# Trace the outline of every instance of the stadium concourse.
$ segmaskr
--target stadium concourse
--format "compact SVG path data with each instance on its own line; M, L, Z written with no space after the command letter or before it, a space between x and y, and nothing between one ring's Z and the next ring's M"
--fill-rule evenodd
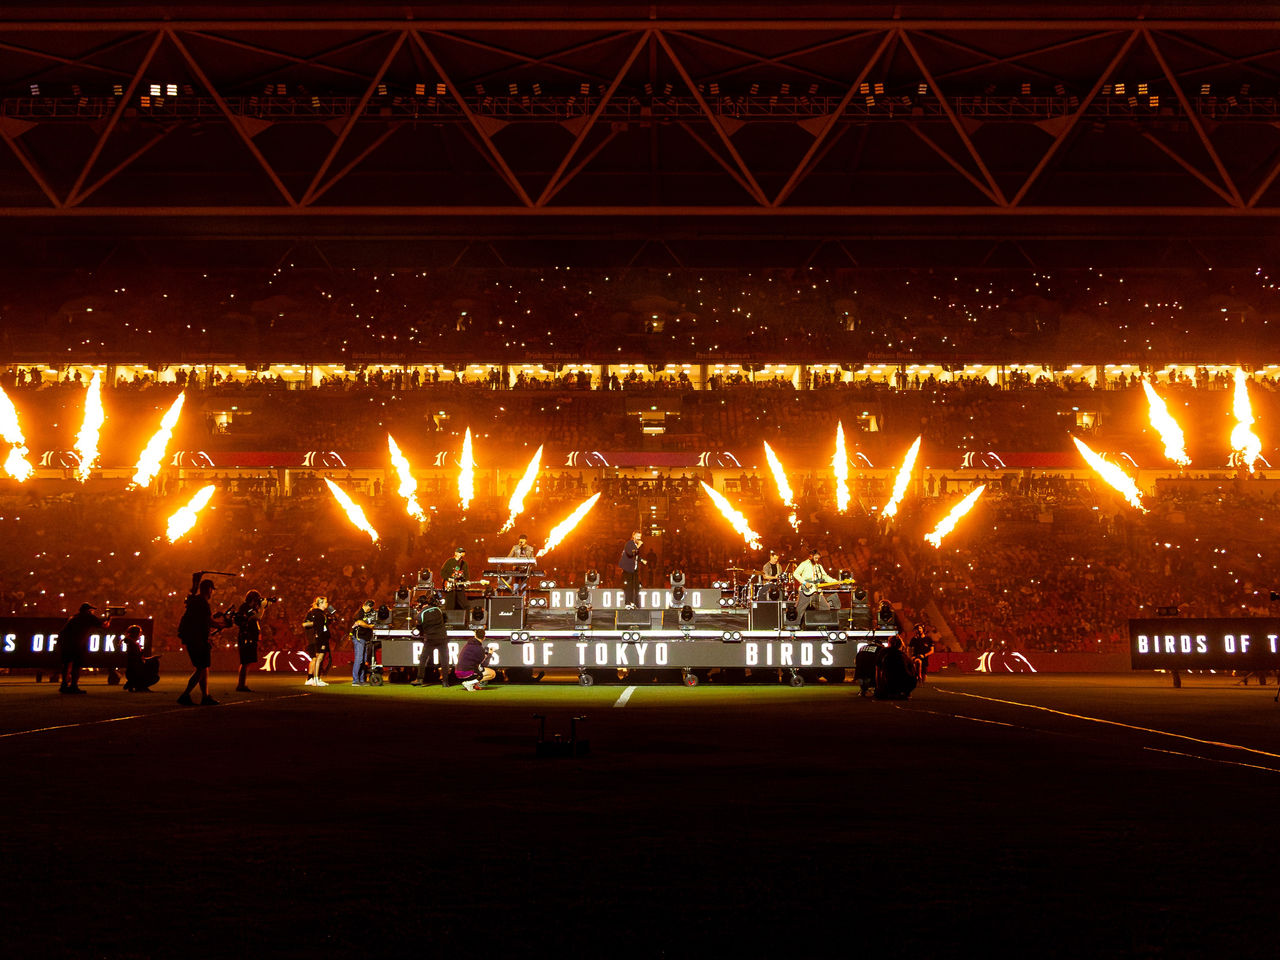
M486 690L333 685L319 690L264 677L249 696L227 692L217 710L182 709L171 702L179 680L165 680L155 697L135 697L91 679L88 697L58 699L30 682L0 682L0 798L10 815L1 892L9 905L6 952L13 957L215 957L243 951L290 957L396 955L480 949L498 956L828 955L853 949L886 955L1203 956L1271 957L1274 875L1263 823L1280 773L1280 748L1272 690L1204 675L1176 690L1155 677L980 677L943 675L903 703L862 700L854 687L661 688L491 687ZM546 737L569 734L571 717L590 751L580 757L538 758L535 713L546 717Z

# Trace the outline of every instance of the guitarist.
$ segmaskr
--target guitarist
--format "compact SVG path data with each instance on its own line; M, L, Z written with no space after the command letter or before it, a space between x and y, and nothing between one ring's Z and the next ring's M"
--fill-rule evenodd
M440 573L445 600L444 610L464 609L467 605L466 586L469 580L468 567L465 558L465 548L458 546L454 552L454 556L445 562L441 569Z
M803 624L805 612L812 604L823 610L830 609L831 604L817 585L834 580L825 570L820 562L821 552L817 547L810 550L808 558L797 565L793 571L792 576L799 586L799 594L797 600L797 618Z

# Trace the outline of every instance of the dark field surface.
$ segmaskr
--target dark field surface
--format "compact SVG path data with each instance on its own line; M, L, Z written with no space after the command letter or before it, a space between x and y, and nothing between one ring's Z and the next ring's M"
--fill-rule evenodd
M947 677L900 705L859 699L856 687L637 687L623 708L614 706L624 687L496 686L477 694L455 689L304 687L299 680L256 678L254 695L229 693L233 678L215 676L216 708L182 708L173 703L181 682L170 675L147 697L89 681L90 696L70 698L21 677L0 683L0 808L3 812L4 953L11 957L374 956L983 956L1277 956L1280 879L1275 832L1280 808L1280 709L1273 688L1196 678L1174 691L1164 677ZM568 732L570 716L586 715L589 757L536 759L534 712L548 715L548 732Z

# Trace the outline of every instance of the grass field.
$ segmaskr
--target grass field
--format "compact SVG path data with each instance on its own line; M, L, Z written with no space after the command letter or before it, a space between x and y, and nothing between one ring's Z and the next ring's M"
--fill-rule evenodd
M487 689L305 687L297 680L260 677L253 695L231 694L229 677L214 678L221 707L181 708L175 678L145 697L90 683L90 696L71 698L17 677L0 684L0 755L4 763L6 954L18 957L225 956L247 952L286 956L461 955L473 950L504 956L825 956L869 952L894 956L1273 956L1277 875L1270 829L1280 788L1280 709L1267 689L1197 678L1178 691L1156 677L949 677L938 678L905 704L862 700L854 686L644 687L552 685ZM536 758L534 713L546 714L548 734L569 732L569 717L585 716L586 757Z

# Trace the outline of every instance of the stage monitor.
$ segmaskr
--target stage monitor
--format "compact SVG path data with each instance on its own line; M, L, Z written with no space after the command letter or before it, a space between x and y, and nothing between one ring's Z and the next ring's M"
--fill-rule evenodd
M662 610L626 609L616 610L615 628L621 630L647 630L661 628Z
M805 629L818 629L837 628L839 624L839 612L838 608L822 609L811 606L806 611L803 618L803 625Z
M751 605L748 616L748 630L778 630L782 625L782 611L783 605L781 601L754 601Z

